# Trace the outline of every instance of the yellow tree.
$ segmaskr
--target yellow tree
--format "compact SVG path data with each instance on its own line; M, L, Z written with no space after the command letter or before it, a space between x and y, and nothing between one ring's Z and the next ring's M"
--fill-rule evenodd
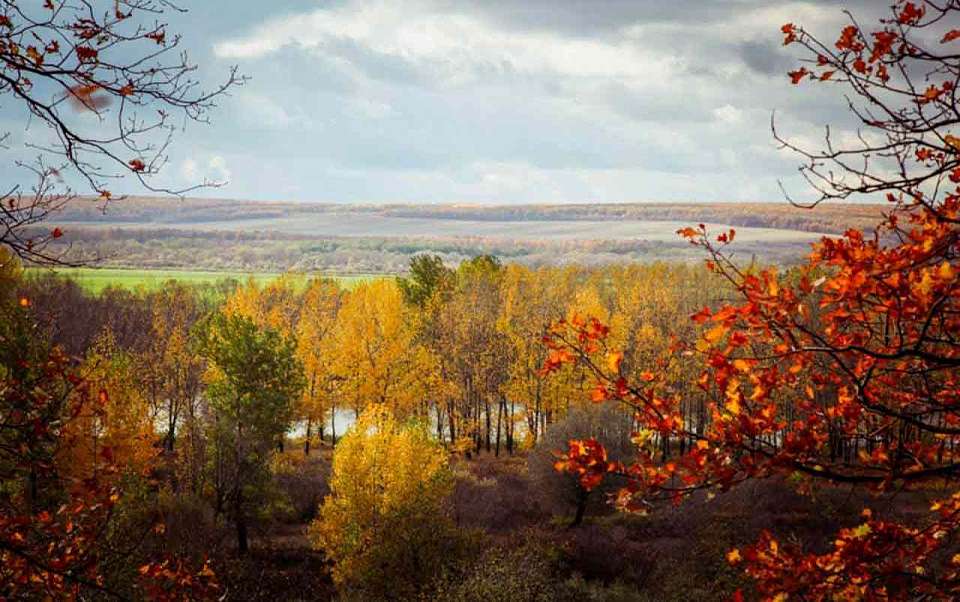
M304 455L309 455L314 425L318 430L320 439L323 439L326 413L336 413L336 386L335 359L340 350L337 346L334 332L343 298L343 292L335 281L328 279L314 279L309 282L303 296L300 317L296 327L297 354L303 365L306 384L296 412L298 417L305 425Z
M691 424L705 425L708 410L703 392L698 385L699 370L692 356L678 352L674 344L677 339L686 340L696 336L701 328L687 317L701 308L715 303L729 291L725 283L699 265L654 263L656 264L620 266L609 269L609 281L620 283L615 292L614 310L609 319L610 333L608 341L611 348L623 350L618 360L620 373L635 380L647 382L654 373L670 384L671 389L681 398L682 413ZM669 439L657 437L656 444L668 454ZM677 442L683 451L691 442L686 438Z
M152 298L151 340L149 348L140 356L140 380L144 386L144 393L150 402L153 418L164 426L163 440L165 449L173 452L182 423L186 421L192 428L196 426L198 404L202 387L203 362L191 344L191 328L201 318L202 308L193 288L171 280L166 283Z
M498 330L504 334L512 350L507 379L502 386L504 405L502 412L506 414L506 442L508 451L512 453L515 443L514 419L518 403L523 407L523 415L527 418L527 431L532 441L536 441L542 411L545 385L550 384L540 372L547 350L541 341L551 323L563 316L563 306L557 293L562 283L551 277L556 275L556 270L541 269L536 271L516 264L505 266L502 287L500 311L497 323Z
M148 401L143 394L137 378L138 367L132 354L119 348L111 332L108 330L102 333L83 360L81 371L90 389L97 392L99 403L84 408L81 414L71 421L62 438L58 463L63 474L77 479L97 477L103 466L118 466L137 474L142 473L156 457L155 443L159 440L149 413Z
M450 549L445 538L454 532L452 522L444 513L443 502L452 489L453 482L447 463L447 454L422 424L399 421L385 405L371 404L335 449L330 485L331 491L322 504L319 515L311 527L312 542L334 563L333 576L339 587L376 599L415 599L417 590L424 586L450 556Z
M435 362L427 349L417 343L411 315L404 304L401 290L393 279L378 279L360 284L346 295L339 313L334 334L337 355L334 369L339 381L339 392L345 404L352 408L357 418L368 403L389 404L397 413L406 414L422 410L422 401L426 397L430 380L423 370L434 371Z
M300 295L298 295L295 280L296 276L292 274L283 274L262 287L251 277L245 284L237 288L227 300L222 312L228 316L241 315L249 319L259 326L268 326L284 336L290 336L294 333L301 305Z
M457 396L448 400L446 411L451 441L463 447L468 437L477 453L484 446L491 451L494 404L500 409L500 387L506 379L509 349L505 336L496 328L500 302L500 284L503 268L496 259L488 256L480 256L460 264L456 274L456 285L436 314L436 348L443 365L443 372L449 382L457 387Z

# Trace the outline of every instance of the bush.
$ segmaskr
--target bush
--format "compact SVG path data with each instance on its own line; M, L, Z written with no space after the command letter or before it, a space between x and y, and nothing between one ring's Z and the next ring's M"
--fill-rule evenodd
M449 572L442 577L426 599L454 602L548 602L570 599L566 594L567 587L558 572L559 553L554 549L542 544L528 543L514 549L495 547L459 569ZM536 534L522 539L533 541L537 540Z
M606 478L601 486L590 492L583 490L575 476L557 471L554 466L556 459L555 452L566 450L570 439L583 439L593 437L603 444L611 461L626 461L636 451L631 439L631 417L610 401L600 405L571 409L565 418L551 425L528 456L528 467L535 494L546 510L556 514L566 515L577 512L574 524L578 524L587 510L594 512L601 511L605 506L607 494L617 490L622 484L616 478Z
M366 599L398 598L405 599L415 595L437 570L457 558L464 543L445 509L445 501L453 486L445 452L422 425L399 422L385 406L374 405L367 409L335 449L329 495L325 499L318 518L311 525L311 535L315 546L321 549L334 564L332 574L335 582L346 595L357 594Z
M329 454L324 449L305 458L299 449L291 449L274 457L273 468L274 480L279 491L289 508L289 515L285 517L288 521L305 522L315 518L319 507L325 497L330 491L328 482L330 470Z
M456 482L450 501L458 527L481 529L489 533L507 533L542 522L544 518L538 504L530 504L531 494L525 458L494 458L484 455L479 459L459 462L455 469Z

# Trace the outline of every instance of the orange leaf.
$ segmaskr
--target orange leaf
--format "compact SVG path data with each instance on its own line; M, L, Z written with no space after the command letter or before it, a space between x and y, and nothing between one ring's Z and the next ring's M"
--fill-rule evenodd
M707 342L712 343L716 342L720 339L727 333L729 329L726 325L720 324L711 329L704 334L704 338Z

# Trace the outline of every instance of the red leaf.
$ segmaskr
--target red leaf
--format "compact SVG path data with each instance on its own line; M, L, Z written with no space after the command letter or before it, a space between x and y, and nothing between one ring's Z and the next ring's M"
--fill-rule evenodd
M98 52L96 49L86 46L78 46L74 49L78 58L81 62L93 62L97 60L98 56Z
M799 69L794 71L788 72L791 82L795 85L800 83L800 82L809 72L804 66Z

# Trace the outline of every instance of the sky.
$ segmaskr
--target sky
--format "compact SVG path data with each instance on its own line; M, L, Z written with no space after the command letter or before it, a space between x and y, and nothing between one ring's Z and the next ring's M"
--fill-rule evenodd
M476 203L702 201L782 201L778 180L799 197L806 190L795 174L800 158L777 148L769 128L775 110L779 129L792 139L817 149L824 125L849 123L841 90L834 86L792 86L785 73L796 66L800 49L782 46L781 24L791 21L832 40L844 23L843 7L862 15L885 2L764 2L748 0L362 0L185 0L188 13L170 20L204 81L211 86L235 64L250 81L221 100L208 125L191 124L177 135L161 183L182 187L206 177L230 181L224 188L203 192L208 196L250 199L340 202L465 202Z

